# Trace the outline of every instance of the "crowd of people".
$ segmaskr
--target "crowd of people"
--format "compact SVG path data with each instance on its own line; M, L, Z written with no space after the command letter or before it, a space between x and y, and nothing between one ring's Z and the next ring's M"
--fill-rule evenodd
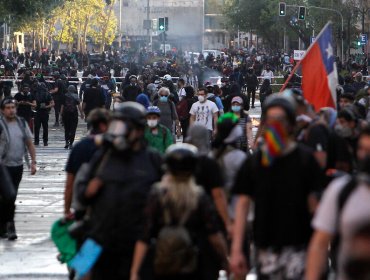
M48 122L51 109L55 112L55 127L63 125L65 132L65 149L71 149L66 167L64 202L64 218L54 224L52 237L60 252L59 259L69 266L71 280L75 274L93 279L224 279L228 273L236 279L245 279L250 269L254 269L259 279L323 279L333 272L340 279L357 280L368 279L370 264L370 129L370 87L361 72L348 72L337 87L337 108L314 108L305 100L303 92L293 84L281 94L273 94L274 64L257 60L251 64L246 60L231 66L231 70L219 86L203 78L189 79L189 72L179 71L180 59L174 55L154 65L135 66L122 72L103 64L86 67L81 75L85 79L73 81L67 65L52 72L53 81L46 80L41 71L50 66L48 61L35 73L29 70L20 73L19 92L14 97L7 93L1 103L0 136L1 173L0 234L12 241L17 238L14 222L14 205L23 170L23 156L31 156L32 175L37 171L35 147L40 144L39 133L42 125L44 146L48 146ZM256 94L261 103L262 111L257 133L253 133L253 123L249 113L256 105ZM74 142L79 117L87 123L88 135L78 143ZM211 70L221 65L228 68L228 59L207 57L204 63ZM257 63L263 63L261 74L256 71Z

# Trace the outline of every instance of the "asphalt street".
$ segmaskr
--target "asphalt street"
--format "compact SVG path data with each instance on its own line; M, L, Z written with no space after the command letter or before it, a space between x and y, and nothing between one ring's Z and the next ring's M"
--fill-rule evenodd
M64 168L69 151L64 149L64 132L63 127L53 128L52 125L54 122L53 113L51 111L49 125L49 147L40 146L36 148L37 152L37 165L38 169L36 175L31 176L26 167L19 189L19 192L16 203L16 213L15 220L18 237L18 240L14 241L0 240L0 279L67 279L67 275L65 265L61 265L56 259L57 251L50 239L50 231L52 223L62 216L63 208L63 195L65 176ZM86 125L80 120L77 136L77 140L83 136L86 132Z
M64 132L63 127L56 128L52 127L54 120L54 112L52 111L50 115L49 128L49 146L44 148L41 144L37 149L38 172L32 177L26 167L19 189L19 192L16 203L16 213L15 220L18 237L17 241L9 241L5 239L0 239L0 279L67 279L67 273L66 266L59 263L56 257L57 251L50 238L50 230L53 222L62 217L63 209L63 196L65 176L64 168L69 151L64 149ZM84 122L80 120L76 137L76 141L86 134L86 126ZM256 108L251 111L251 117L258 119L260 112L259 102Z

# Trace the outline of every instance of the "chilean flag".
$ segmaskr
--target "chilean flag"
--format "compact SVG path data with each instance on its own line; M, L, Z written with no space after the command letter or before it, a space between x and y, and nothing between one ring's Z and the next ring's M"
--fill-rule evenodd
M332 33L332 25L329 21L319 34L314 42L311 44L302 60L297 64L291 75L292 76L299 65L302 65L302 88L305 99L314 106L315 110L318 111L323 107L329 107L336 108L336 88L338 84L338 76L334 53L333 54ZM283 85L283 89L287 83L290 79Z
M333 54L332 33L332 24L329 22L323 29L313 44L310 46L301 62L302 68L302 87L304 96L307 101L312 104L317 111L324 107L329 107L336 108L336 88L338 84L338 77L334 53Z

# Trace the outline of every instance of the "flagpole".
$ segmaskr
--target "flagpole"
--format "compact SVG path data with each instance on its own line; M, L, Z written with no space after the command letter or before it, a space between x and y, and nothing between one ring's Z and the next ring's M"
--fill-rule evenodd
M298 61L298 62L291 72L289 76L283 85L279 92L280 93L284 90L289 82L300 65L301 63L307 55L315 43L314 41L313 44L312 42L304 55L301 60ZM333 24L332 23L330 20L322 29L315 40L315 41L319 39L321 36L323 32L329 24Z

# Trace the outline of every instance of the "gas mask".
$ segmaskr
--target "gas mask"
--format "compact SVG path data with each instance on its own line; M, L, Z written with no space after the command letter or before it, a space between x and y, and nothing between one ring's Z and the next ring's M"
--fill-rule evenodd
M127 137L129 134L130 130L128 125L124 121L118 120L113 120L110 124L107 131L104 135L104 144L105 144L112 147L118 151L123 151L128 149L129 145L127 141Z

